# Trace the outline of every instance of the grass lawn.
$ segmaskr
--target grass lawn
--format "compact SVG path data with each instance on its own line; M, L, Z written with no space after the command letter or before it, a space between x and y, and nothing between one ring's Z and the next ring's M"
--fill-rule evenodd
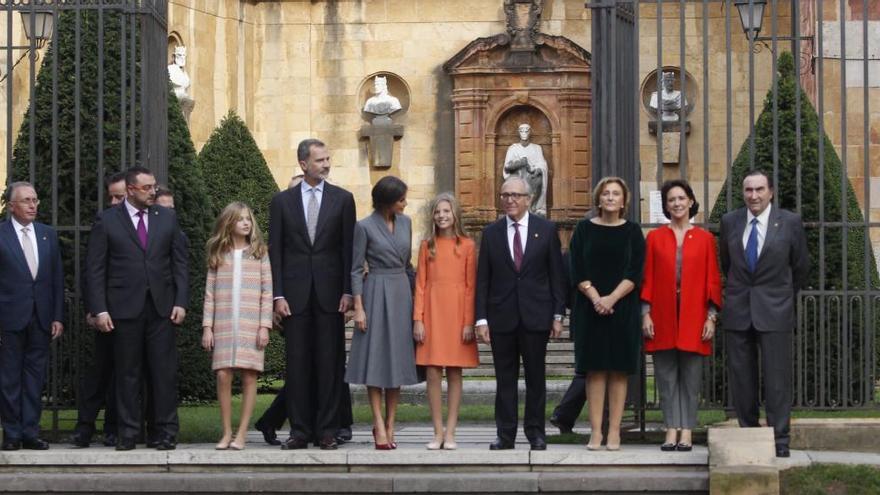
M876 494L880 493L880 469L874 467L861 465L813 465L805 468L795 468L780 472L780 491L782 495L811 495L832 494L863 495Z

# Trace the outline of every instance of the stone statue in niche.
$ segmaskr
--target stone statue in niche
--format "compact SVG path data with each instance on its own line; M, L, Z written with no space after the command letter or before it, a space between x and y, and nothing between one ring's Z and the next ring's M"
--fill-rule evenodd
M365 103L363 111L372 114L379 116L387 116L401 109L402 107L398 99L388 92L387 83L387 78L383 76L376 76L374 79L374 96L370 97Z
M531 126L525 122L518 126L520 142L512 144L508 147L505 158L503 172L504 179L514 175L524 178L530 184L533 196L530 212L546 216L547 212L546 201L546 196L548 177L548 166L543 154L542 146L530 142Z
M649 103L649 107L656 112L657 112L663 122L679 122L679 111L687 105L684 96L681 91L674 89L675 72L662 72L661 90L658 95L657 91L652 92Z
M191 84L190 78L184 69L186 62L186 46L175 46L173 54L173 59L171 64L167 66L168 75L171 82L173 91L179 102L187 122L189 122L189 117L194 105L194 101L189 92Z
M388 92L386 76L375 76L374 81L374 95L365 101L363 112L374 115L370 124L362 126L358 134L360 139L369 139L369 162L372 167L382 169L391 167L393 158L393 142L403 136L403 125L393 123L390 115L400 110L402 106L399 100Z

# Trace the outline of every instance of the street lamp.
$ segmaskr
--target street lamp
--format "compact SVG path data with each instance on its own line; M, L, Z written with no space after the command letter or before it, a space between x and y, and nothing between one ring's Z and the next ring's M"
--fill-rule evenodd
M749 39L755 40L761 30L763 18L763 14L766 4L766 0L735 0L734 4L738 11L743 30L746 35Z
M33 11L29 10L24 10L20 12L25 34L28 40L33 40L37 48L42 48L48 40L52 37L54 25L54 17L52 11L38 10ZM34 32L30 32L33 24Z
M13 50L24 50L25 52L13 63L6 66L10 68L0 77L0 82L5 81L8 76L23 59L31 53L31 41L36 49L40 49L44 47L47 41L52 38L54 27L54 13L50 10L39 10L31 8L31 9L21 11L21 18L25 35L29 42L27 45L17 46L4 46L0 48L6 50L8 54ZM34 58L38 55L35 51ZM31 29L33 26L33 33Z

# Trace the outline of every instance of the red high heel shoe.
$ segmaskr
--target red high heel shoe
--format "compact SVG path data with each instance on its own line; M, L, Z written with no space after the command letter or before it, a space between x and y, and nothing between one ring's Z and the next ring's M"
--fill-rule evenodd
M387 443L381 444L377 442L376 437L376 428L374 427L373 426L372 433L374 440L374 445L376 450L391 450L394 448L391 443Z

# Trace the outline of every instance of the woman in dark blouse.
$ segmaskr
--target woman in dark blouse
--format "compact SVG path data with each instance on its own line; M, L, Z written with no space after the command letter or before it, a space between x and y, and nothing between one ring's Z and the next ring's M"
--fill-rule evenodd
M586 391L592 433L587 447L591 450L600 449L603 439L601 428L606 390L609 398L609 425L606 449L618 450L620 446L620 429L627 389L627 375L637 373L640 360L640 306L637 287L642 278L645 244L640 225L625 219L624 214L629 198L629 191L624 181L617 177L606 177L599 181L593 193L593 203L597 213L593 218L583 219L577 225L570 244L570 260L571 280L577 289L571 319L571 327L574 333L576 370L587 375Z

